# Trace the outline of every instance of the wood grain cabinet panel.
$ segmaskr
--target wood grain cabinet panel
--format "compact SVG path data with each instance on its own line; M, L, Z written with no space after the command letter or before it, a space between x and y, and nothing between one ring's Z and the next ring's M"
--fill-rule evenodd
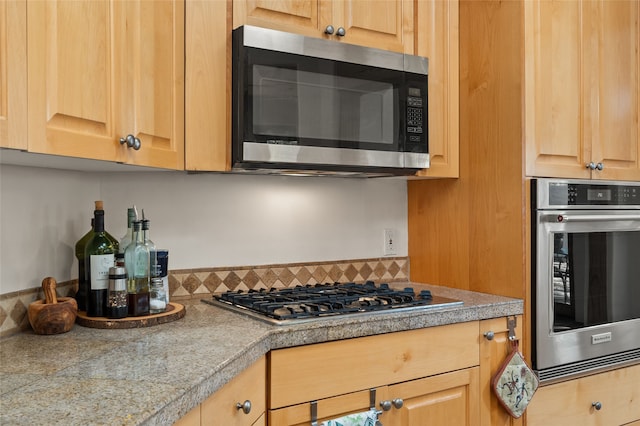
M413 4L410 0L348 0L342 1L320 0L286 1L260 0L238 0L233 2L233 28L243 25L253 25L315 37L322 37L338 41L400 52L412 52L414 23ZM333 26L334 34L325 34L326 26ZM345 30L345 36L337 36L337 30L341 27Z
M528 176L632 180L640 180L640 3L633 1L590 1L576 2L554 1L524 1L525 45L525 77L527 161L526 172ZM593 170L587 167L589 163L602 164L604 168Z
M201 426L211 425L240 426L247 426L252 425L262 418L266 410L266 359L263 357L240 374L201 404ZM250 405L249 413L245 413L242 408L238 408L237 404L244 404L248 401Z
M121 162L131 164L184 170L184 1L42 1L34 0L27 3L28 53L28 111L29 151L34 152ZM140 140L142 146L137 151L120 144L120 139L130 134Z
M296 404L387 385L413 379L478 365L478 322L470 322L438 327L428 328L297 347L272 351L270 355L269 408L274 409Z
M539 388L527 409L527 426L545 426L553 424L588 426L594 425L615 425L632 424L640 422L640 365L633 366L547 386ZM597 403L601 409L595 408Z
M436 1L416 1L414 5L416 20L415 54L429 58L428 97L428 116L430 167L417 173L419 177L444 177L457 178L459 174L459 20L459 0Z
M26 0L7 0L0 3L0 147L22 149L27 149L27 51Z
M402 383L388 387L389 398L393 401L402 400L402 407L394 407L387 413L383 414L383 423L395 426L430 425L435 426L446 426L453 425L464 426L476 425L480 412L478 392L479 368L475 367Z

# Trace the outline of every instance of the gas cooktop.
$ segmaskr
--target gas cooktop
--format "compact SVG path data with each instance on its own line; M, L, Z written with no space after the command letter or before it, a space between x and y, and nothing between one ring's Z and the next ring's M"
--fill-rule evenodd
M463 301L432 295L429 290L423 290L416 294L413 288L393 289L386 283L377 285L372 281L368 281L363 284L349 283L333 283L301 285L289 288L252 290L246 291L229 291L204 300L204 302L244 313L267 322L280 325L314 321L338 316L386 313L393 311L422 310L462 305Z

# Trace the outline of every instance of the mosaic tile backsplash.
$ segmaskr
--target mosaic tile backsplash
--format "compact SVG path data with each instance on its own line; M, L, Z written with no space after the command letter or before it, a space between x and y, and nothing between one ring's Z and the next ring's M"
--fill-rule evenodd
M363 282L370 279L377 283L386 282L403 282L409 280L409 258L405 257L383 258L324 262L232 267L203 268L193 269L169 270L170 299L177 301L195 298L204 298L216 293L222 293L229 290L244 290L294 287L298 285L332 282ZM27 308L31 302L43 298L40 287L7 294L0 295L0 336L5 336L30 327L27 316ZM77 287L77 279L57 284L58 297L74 295Z

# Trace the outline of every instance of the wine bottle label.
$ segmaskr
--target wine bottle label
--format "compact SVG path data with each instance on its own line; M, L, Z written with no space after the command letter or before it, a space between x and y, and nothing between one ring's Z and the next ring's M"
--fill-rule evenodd
M115 258L113 252L112 254L98 255L90 255L90 266L91 270L90 273L91 279L90 286L91 290L100 290L108 288L109 274L109 268L113 267L115 263Z

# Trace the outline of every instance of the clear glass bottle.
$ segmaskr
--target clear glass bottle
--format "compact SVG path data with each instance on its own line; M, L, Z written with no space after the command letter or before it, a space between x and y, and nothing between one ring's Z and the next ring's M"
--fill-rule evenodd
M120 240L119 250L122 254L133 240L133 222L137 220L137 215L135 205L131 208L127 208L127 230L124 236Z
M85 253L84 253L86 245L93 236L94 234L94 221L92 217L91 222L91 228L75 245L75 255L78 261L78 290L75 297L76 299L79 311L87 311L88 297L89 287L86 274L85 265Z
M115 254L118 250L118 242L105 231L103 201L95 201L93 237L87 242L84 253L85 259L85 270L89 285L87 311L87 315L93 317L101 317L106 315L106 306L108 282L109 268L114 266L115 262Z
M125 249L125 266L127 273L128 309L129 316L140 316L149 314L149 296L150 274L150 256L149 251L144 242L144 236L141 230L143 224L139 221L133 222L133 242Z
M157 259L157 254L156 247L154 243L150 238L150 223L149 219L142 219L142 230L144 242L150 254L150 265L151 277L158 277L160 273L158 266Z

